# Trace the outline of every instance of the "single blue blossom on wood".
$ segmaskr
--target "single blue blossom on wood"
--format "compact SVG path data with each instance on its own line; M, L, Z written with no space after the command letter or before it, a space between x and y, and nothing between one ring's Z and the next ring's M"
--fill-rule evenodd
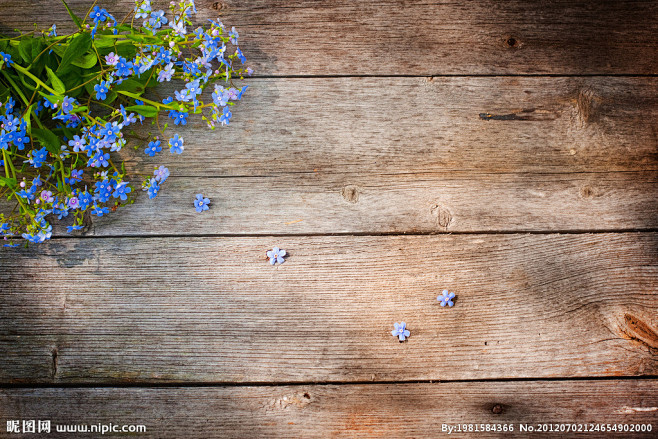
M70 233L71 233L76 230L80 230L84 227L81 225L73 225L71 226L67 226L67 232Z
M203 198L205 197L201 194L197 194L195 199L194 204L195 207L197 212L202 212L206 210L209 210L209 206L208 206L210 202L209 198Z
M405 321L400 323L394 323L394 327L395 329L390 333L394 336L397 336L399 339L399 341L403 341L408 337L410 336L410 331L406 329L406 325Z
M175 153L180 154L183 152L184 148L183 143L184 143L184 139L177 134L175 134L173 138L169 140L170 149L171 153Z
M266 252L266 254L269 259L269 261L271 265L275 265L277 263L282 264L285 262L284 258L287 254L286 251L277 247L273 247L273 249L269 251Z
M443 308L447 305L451 308L454 304L452 300L455 296L456 295L452 292L447 291L449 290L443 290L441 295L438 296L437 299L440 303Z
M122 182L117 185L117 186L115 190L112 194L114 198L120 198L124 202L127 198L127 194L131 192L132 188L128 186L126 182Z
M155 156L156 153L161 151L162 147L160 146L161 142L159 140L155 140L150 142L149 142L147 147L144 152L149 156L151 157Z

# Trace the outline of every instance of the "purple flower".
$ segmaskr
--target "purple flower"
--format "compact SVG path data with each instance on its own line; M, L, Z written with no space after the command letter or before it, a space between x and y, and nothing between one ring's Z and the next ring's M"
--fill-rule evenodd
M156 168L154 172L155 180L161 183L162 183L167 179L170 174L168 168L162 165L158 167L160 168Z
M272 250L266 252L266 254L269 259L270 265L274 265L278 262L279 264L283 264L285 262L284 258L287 254L285 250L280 249L274 246Z
M182 153L184 149L183 142L184 139L177 134L175 134L173 138L169 140L170 149L171 153L175 153L180 154Z
M209 198L203 198L205 197L201 194L197 194L195 199L194 204L195 207L197 212L201 212L206 210L210 210L208 205L210 202Z
M119 56L114 54L114 52L110 52L109 54L105 56L106 63L111 66L115 66L118 64L119 60Z
M41 199L45 202L52 203L54 200L54 198L52 193L53 192L44 190L45 191L42 191L40 195Z
M158 74L158 80L159 82L170 81L174 72L173 63L170 62L170 63L161 70Z
M394 327L395 329L390 333L394 336L397 336L399 339L399 341L405 341L406 338L410 336L410 331L406 329L406 325L405 321L400 323L394 323Z
M438 296L437 299L440 303L443 308L447 305L451 308L454 304L452 300L455 296L455 294L447 290L443 290L441 295Z
M68 200L68 204L67 202L69 208L74 209L79 208L79 200L77 197L73 196Z

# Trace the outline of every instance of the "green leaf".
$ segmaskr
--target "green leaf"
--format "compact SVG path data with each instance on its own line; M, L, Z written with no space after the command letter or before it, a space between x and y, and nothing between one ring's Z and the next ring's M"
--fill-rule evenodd
M130 106L125 108L126 111L131 112L135 112L142 115L146 117L155 117L158 113L159 110L155 107L146 105L136 105Z
M97 63L98 59L95 53L88 52L84 55L78 58L70 64L75 66L80 67L84 69L89 69L93 67Z
M94 46L99 49L111 47L113 47L116 41L116 39L112 38L110 38L100 35L97 34L93 42Z
M57 94L64 94L66 90L66 89L63 83L50 68L46 66L46 70L49 78L53 87Z
M17 180L14 178L0 177L0 186L7 186L13 189L17 186Z
M82 54L84 54L91 48L92 42L90 34L86 33L81 33L70 41L68 46L63 54L61 62L57 70L58 72L66 68Z
M39 141L41 145L46 147L48 151L54 154L59 154L61 151L61 146L59 138L51 130L45 129L33 128L32 133L33 137Z
M82 28L81 21L73 12L69 7L66 2L65 0L61 0L64 5L67 11L78 28L80 29Z
M32 60L32 50L33 38L29 35L21 40L18 48L19 54L26 64L30 64Z

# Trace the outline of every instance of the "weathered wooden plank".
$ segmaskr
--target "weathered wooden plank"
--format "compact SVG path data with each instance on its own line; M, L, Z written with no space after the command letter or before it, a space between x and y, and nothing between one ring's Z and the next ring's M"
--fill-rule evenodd
M626 233L622 234L290 237L56 240L38 247L0 253L0 332L4 337L0 350L5 366L0 369L0 382L92 383L135 382L283 382L568 377L657 375L658 371L658 250L656 233ZM286 249L291 256L283 266L271 267L262 257L274 244ZM406 321L412 334L408 342L400 344L389 334L395 321ZM435 297L445 287L459 295L454 309L440 308Z
M453 172L448 174L338 175L318 173L246 178L222 178L172 177L166 182L157 198L149 201L143 192L137 203L102 218L90 217L83 235L92 236L131 235L250 234L459 232L603 230L658 229L658 172L546 174L487 174ZM195 211L193 201L198 192L212 199L211 209L200 214ZM63 226L55 230L57 234L69 236Z
M383 174L468 171L495 173L602 172L658 169L658 78L488 78L342 78L253 79L248 81L250 88L234 111L231 125L212 132L196 117L185 127L167 131L180 133L187 141L183 155L171 155L167 149L153 159L138 153L131 169L150 172L155 164L169 166L175 176L266 176L287 173L326 173ZM162 98L173 93L172 89L162 88L157 91Z
M142 425L146 427L145 436L164 438L199 437L441 437L448 436L443 426L457 428L457 424L471 424L473 429L482 429L481 424L500 425L501 432L471 432L476 437L528 437L530 433L521 431L521 423L535 429L563 424L581 424L576 429L595 429L594 424L604 424L606 428L622 423L622 432L590 433L538 433L563 437L605 437L613 434L622 437L655 437L658 406L657 380L547 382L543 381L366 385L320 385L265 387L138 388L85 388L0 389L0 405L7 419L50 419L52 433L60 425L72 424L79 425ZM650 424L652 432L626 432L638 424L646 430ZM503 425L508 429L511 423L513 432L502 431ZM463 433L454 432L449 436L464 437Z
M139 152L129 166L131 173L150 172L155 164L166 164L173 174L157 200L140 202L119 214L93 220L92 235L255 233L350 233L472 231L600 230L656 228L657 217L656 180L657 159L658 81L654 78L445 78L431 82L417 78L343 78L337 79L253 80L250 98L241 102L232 126L213 132L198 124L180 130L188 144L182 156L165 152L152 159ZM202 191L214 201L212 210L198 216L191 208L194 195ZM509 120L496 120L482 114L517 115Z
M658 5L650 1L573 1L529 2L521 0L499 1L441 2L384 0L355 2L347 0L297 0L282 2L274 0L227 1L197 0L198 23L219 16L227 25L239 28L244 51L259 75L343 75L366 74L388 75L487 74L658 74L658 43L655 38L658 28ZM30 29L35 21L46 28L56 21L60 30L70 20L64 8L52 0L16 0L0 4L3 28ZM126 0L106 0L101 4L119 18L132 9L134 2ZM89 5L87 0L70 0L69 4L83 17Z

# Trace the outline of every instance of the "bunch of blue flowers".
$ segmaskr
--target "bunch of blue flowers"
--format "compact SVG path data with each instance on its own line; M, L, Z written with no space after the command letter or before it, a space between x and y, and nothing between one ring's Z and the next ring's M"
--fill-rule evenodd
M163 10L153 11L150 0L136 0L134 10L119 22L109 13L95 4L82 20L61 0L78 29L72 34L58 37L55 24L46 31L0 38L0 196L15 203L11 214L0 214L0 234L7 241L6 246L17 246L10 239L20 236L32 243L43 242L52 236L51 219L72 218L68 232L82 229L85 214L102 216L122 205L134 202L134 188L117 153L126 146L129 135L127 127L148 120L157 127L158 133L142 139L145 155L153 157L161 153L165 142L171 153L180 154L184 151L184 137L164 135L170 123L159 120L165 113L176 125L185 125L190 114L199 114L212 130L218 125L229 125L232 114L230 108L241 98L247 87L235 88L232 80L252 74L252 69L244 67L246 60L238 45L238 34L234 27L229 32L220 21L210 20L210 26L191 29L190 15L197 12L193 0L171 1L169 19ZM153 199L170 173L166 167L160 166L142 181L142 189ZM169 81L180 84L174 95L161 100L149 97L148 89ZM204 90L210 90L212 101L204 102L202 97Z

